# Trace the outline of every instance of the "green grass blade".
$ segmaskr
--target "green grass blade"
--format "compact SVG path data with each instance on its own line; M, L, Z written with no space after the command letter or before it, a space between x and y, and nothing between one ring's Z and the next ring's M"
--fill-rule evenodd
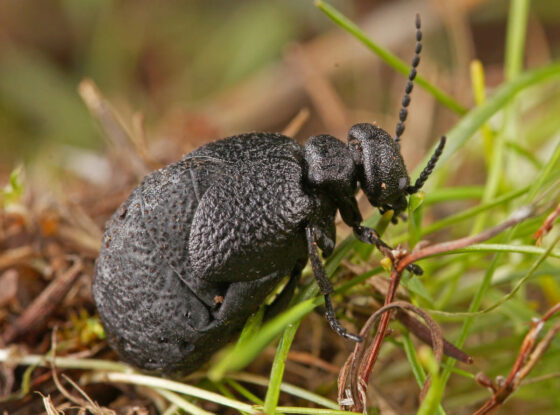
M426 374L423 368L418 359L413 341L409 333L407 331L403 336L403 345L405 352L407 358L416 381L419 387L422 388L426 378ZM439 405L434 413L440 415L444 415L446 413L441 405Z
M512 0L509 12L506 38L505 57L505 80L512 80L516 78L522 70L526 35L527 23L529 15L529 10L530 0Z
M276 414L298 414L303 415L307 414L314 415L353 415L351 414L358 415L363 415L360 413L341 410L325 409L316 408L294 407L278 407Z
M560 242L560 235L556 237L556 238L546 250L545 249L537 248L541 253L540 257L535 261L527 273L520 279L517 282L512 290L490 306L480 311L464 313L449 313L436 310L431 310L430 312L441 316L457 318L474 317L487 313L497 308L513 297L519 290L536 272L548 256L554 256L553 248ZM556 253L556 255L560 255L560 253ZM498 249L494 251L495 253Z
M185 413L195 415L214 415L214 412L209 412L198 407L185 399L178 394L165 389L157 388L156 387L156 391L170 402L174 404L178 407L182 409Z
M447 134L447 142L446 147L435 169L442 165L447 160L472 137L480 127L496 113L507 105L513 97L522 91L532 86L556 79L560 79L560 61L534 70L525 72L512 81L502 85L496 91L483 105L476 107L468 112ZM427 152L427 155L414 171L411 177L417 177L423 168L428 162L431 155L435 150L437 142L431 150Z
M498 244L489 244L476 244L468 247L448 252L451 253L456 253L489 252L498 252L521 253L531 255L541 255L548 251L543 248L530 245L520 245ZM549 256L556 258L560 258L560 251L551 251Z
M279 315L262 326L258 333L251 337L250 341L245 342L243 348L235 348L225 352L224 356L208 373L208 377L213 380L222 378L226 373L237 371L243 368L247 365L271 342L289 325L298 322L307 314L324 301L322 297L309 299L299 303Z
M280 393L280 388L282 383L285 366L285 362L296 333L299 326L299 322L290 325L285 329L277 348L271 371L271 374L264 405L265 414L270 414L275 413Z
M480 199L484 192L484 188L481 186L458 186L451 188L446 188L434 189L425 195L424 204L429 205L449 201L465 200L472 199Z
M430 386L417 412L417 415L432 415L438 413L438 408L441 407L440 403L444 394L445 384L439 370L439 365L435 358L432 350L427 346L422 346L419 351L420 362L427 368L431 378Z
M529 187L526 187L503 195L493 200L483 204L478 205L472 208L467 209L456 214L447 217L423 228L421 233L423 237L429 234L440 230L448 226L456 224L462 221L475 216L483 212L503 204L509 201L513 200L529 191Z
M120 383L125 383L145 386L174 392L203 399L221 405L250 413L257 413L258 411L251 405L228 398L216 393L209 391L183 383L157 377L138 374L109 372L109 373L99 373L99 380Z
M352 35L361 42L395 70L408 77L410 66L395 55L382 47L369 38L359 27L332 6L320 0L315 0L315 5L329 17L334 22ZM421 76L417 75L415 81L417 85L423 88L431 94L437 100L444 105L458 114L463 115L468 111L464 107L448 94L431 83Z
M286 383L282 383L280 387L281 391L288 394L308 401L324 407L336 410L340 407L336 402L302 388ZM247 373L239 373L231 375L231 378L239 381L267 387L270 381L267 378ZM280 411L280 408L276 409Z
M422 388L424 382L426 378L426 374L417 357L415 347L411 337L409 333L406 331L403 335L403 346L405 353L410 365L413 375L419 387Z
M250 391L238 382L230 378L224 380L228 385L247 400L259 405L264 405L264 401L255 395Z

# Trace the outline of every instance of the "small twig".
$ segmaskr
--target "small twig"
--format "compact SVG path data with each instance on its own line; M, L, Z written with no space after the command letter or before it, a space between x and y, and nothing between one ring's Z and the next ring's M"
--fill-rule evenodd
M418 339L432 348L431 338L429 330L420 320L413 317L409 313L397 310L395 317L402 324ZM473 360L470 356L444 338L444 355L451 357L465 364L472 364ZM385 298L390 282L383 278L375 278L369 278L368 282L378 294ZM366 272L363 266L359 266L352 264L344 264L355 273L360 274ZM396 294L396 298L405 301L410 301L410 297L404 294L404 288L399 287L397 291L403 291ZM354 306L354 312L370 315L370 308L363 308L359 306ZM370 298L373 307L381 308L381 304L378 300L376 295L376 298ZM432 314L434 310L427 310Z
M309 109L306 107L304 107L294 116L282 132L282 134L293 138L300 130L307 121L309 119L310 113Z
M18 287L18 279L19 275L17 271L12 268L0 274L0 286L2 289L0 292L0 309L10 302L15 300L16 298Z
M88 405L86 401L80 398L75 398L62 384L59 379L56 368L56 346L57 348L56 336L57 328L53 328L51 336L51 349L52 353L51 370L53 380L57 388L62 395L67 399L73 403L79 406L84 407Z
M50 395L45 396L40 392L36 391L37 394L42 397L41 398L43 402L43 405L47 414L52 415L54 414L59 415L64 415L64 412L55 406L51 399ZM5 415L8 412L4 412Z
M30 258L34 255L34 249L30 246L24 246L5 251L4 253L0 254L0 270L4 269L20 264Z
M493 393L492 397L485 402L473 415L484 415L489 414L501 406L505 401L521 384L524 379L541 359L553 340L560 330L560 322L553 326L546 334L540 342L537 342L538 337L543 328L545 323L555 314L560 312L560 302L546 312L544 316L540 319L535 319L531 324L531 328L524 338L517 357L507 379L494 383L485 374L478 374L476 380L482 385L491 389Z
M483 242L499 234L505 230L525 220L534 214L534 208L531 206L525 206L516 211L504 222L496 226L483 231L477 235L466 237L453 241L436 244L421 249L403 257L397 266L397 270L402 273L407 265L424 258L435 255L463 248L479 243Z
M305 364L314 367L319 368L325 371L332 373L339 373L340 367L325 361L316 356L315 356L310 353L304 352L290 351L288 354L288 360L291 361Z
M560 372L555 372L540 376L539 376L529 379L523 381L521 385L527 385L536 383L556 378L560 378Z
M530 355L525 366L521 369L515 378L513 383L515 390L521 382L535 366L542 357L550 345L555 336L557 335L560 330L560 323L558 323L549 330L545 336L537 345L534 350Z
M146 175L149 169L145 162L138 154L135 145L138 141L133 138L133 134L125 125L116 111L105 98L94 82L90 79L84 79L79 83L78 91L93 117L97 120L105 133L108 140L114 147L119 154L121 160L126 161L134 174L139 178L141 178Z
M294 64L296 70L303 80L303 86L309 95L314 106L328 130L338 132L344 131L347 127L347 119L346 108L330 81L322 72L318 70L312 56L308 53L306 49L300 45L293 45L290 49L288 56L290 63Z
M2 338L5 344L8 344L17 338L31 330L39 326L50 316L57 306L64 298L83 269L83 264L80 259L76 259L75 263L65 272L56 277L18 318L13 324L6 329Z
M131 122L132 122L132 128L133 134L130 135L130 138L138 155L139 155L147 166L151 169L155 170L163 167L161 162L159 162L155 159L154 159L150 153L147 143L145 131L145 119L144 114L140 112L137 112L133 114Z
M533 234L533 238L536 239L536 245L541 245L542 239L546 234L550 232L556 219L560 216L560 204L558 204L554 211L549 214L539 229Z

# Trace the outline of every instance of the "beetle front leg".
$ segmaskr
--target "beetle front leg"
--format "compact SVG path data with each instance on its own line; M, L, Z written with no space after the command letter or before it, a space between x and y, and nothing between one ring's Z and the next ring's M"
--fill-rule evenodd
M349 198L339 199L338 208L345 223L352 227L355 235L361 241L368 244L375 245L382 252L382 248L392 250L393 248L383 241L375 230L361 225L360 224L363 220L356 201L354 197ZM416 275L422 275L423 271L420 267L414 264L407 265L407 270Z
M359 240L366 243L374 245L382 252L381 248L392 250L393 248L391 247L381 239L379 235L374 229L366 227L360 225L358 226L354 226L353 229L354 233ZM410 264L405 268L410 272L416 275L422 275L423 273L422 268L415 264Z
M340 323L337 319L333 308L330 296L334 291L333 285L328 278L319 255L315 229L311 225L305 228L309 256L313 272L318 285L325 299L325 303L326 311L325 316L331 327L334 330L340 335L356 342L361 342L363 339L359 336L348 332Z

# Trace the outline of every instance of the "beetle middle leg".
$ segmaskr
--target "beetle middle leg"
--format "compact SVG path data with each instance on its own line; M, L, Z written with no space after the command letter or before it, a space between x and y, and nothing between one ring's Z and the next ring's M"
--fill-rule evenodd
M326 311L325 316L331 327L334 330L340 335L356 342L361 342L363 339L359 336L348 332L340 323L337 319L333 308L330 296L334 291L333 285L328 278L319 255L318 248L316 230L312 225L305 228L309 256L313 272L318 285L325 299L325 303Z

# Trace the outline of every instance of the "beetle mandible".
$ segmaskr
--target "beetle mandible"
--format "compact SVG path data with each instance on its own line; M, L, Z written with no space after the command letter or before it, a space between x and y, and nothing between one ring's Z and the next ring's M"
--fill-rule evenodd
M93 286L94 299L109 342L122 359L145 370L171 375L192 372L239 332L248 318L287 274L291 277L283 295L290 295L308 259L325 300L326 317L332 328L344 337L357 341L362 338L346 331L336 319L330 297L333 287L326 275L319 254L319 248L325 258L331 254L335 245L335 215L337 211L361 242L387 247L374 230L361 225L362 219L355 197L359 186L372 205L382 211L393 209L395 219L407 206L407 195L417 192L428 178L443 150L445 140L443 136L428 164L412 187L400 150L399 141L403 131L421 49L420 19L416 16L416 48L407 83L394 139L383 129L368 123L355 124L349 131L347 145L330 135L313 136L302 146L290 138L274 133L249 133L222 139L202 146L175 163L147 175L107 223L100 254L96 264ZM420 268L412 264L409 269L420 274Z

